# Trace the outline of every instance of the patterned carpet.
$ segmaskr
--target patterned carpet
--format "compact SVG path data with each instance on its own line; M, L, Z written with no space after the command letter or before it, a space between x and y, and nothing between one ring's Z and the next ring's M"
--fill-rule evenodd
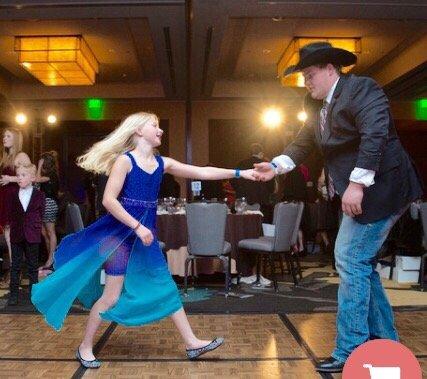
M279 292L275 293L272 287L256 288L250 285L242 284L238 287L234 284L227 299L224 295L223 277L219 275L211 277L203 277L197 279L194 286L189 288L187 296L181 295L186 309L190 313L299 313L322 312L335 312L337 305L337 291L339 279L331 266L317 262L304 261L303 266L303 279L298 286L294 286L289 275L279 278ZM393 307L405 308L416 310L427 309L427 293L419 291L416 285L407 284L403 285L385 279L383 282ZM7 307L8 289L0 289L0 313L20 313L33 312L34 308L29 301L28 290L24 279L21 292L19 306ZM79 304L75 304L70 313L78 313L85 312Z

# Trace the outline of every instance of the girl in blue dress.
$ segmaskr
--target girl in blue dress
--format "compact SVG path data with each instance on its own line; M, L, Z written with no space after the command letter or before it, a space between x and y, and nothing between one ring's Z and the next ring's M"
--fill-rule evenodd
M223 342L222 338L206 341L198 339L193 333L182 305L176 285L171 277L157 240L155 226L158 190L164 173L186 178L206 180L216 180L237 177L254 180L253 170L236 170L211 167L198 167L181 163L173 159L153 155L153 149L160 145L163 132L160 128L157 115L141 112L129 116L106 138L97 143L78 159L79 166L95 173L109 175L102 203L109 213L81 231L66 237L62 240L55 254L54 273L32 288L32 302L44 316L47 323L57 330L61 329L66 316L75 299L79 299L86 308L91 308L84 337L75 355L82 365L88 368L99 368L101 363L93 354L93 342L95 334L101 323L101 319L113 321L126 326L143 325L170 316L178 329L184 341L188 358L193 359L220 346ZM100 272L103 267L106 274L105 286L103 290L100 284Z

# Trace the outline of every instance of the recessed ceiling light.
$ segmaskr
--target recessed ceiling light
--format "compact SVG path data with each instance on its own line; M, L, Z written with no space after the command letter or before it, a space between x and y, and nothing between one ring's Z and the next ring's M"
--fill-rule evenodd
M271 53L271 50L269 49L263 49L262 52L263 54L267 54Z
M278 17L274 17L273 16L272 21L279 22L284 21L285 19L285 18L281 16L276 16Z

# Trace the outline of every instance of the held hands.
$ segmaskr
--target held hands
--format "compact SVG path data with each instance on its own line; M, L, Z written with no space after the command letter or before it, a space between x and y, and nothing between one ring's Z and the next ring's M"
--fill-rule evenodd
M256 180L267 181L268 181L274 178L275 176L272 165L268 162L260 162L262 163L258 163L254 164L254 175L256 179Z
M150 246L154 239L154 237L151 231L143 225L140 224L136 227L135 232L137 235L141 240L145 247L146 246Z
M246 170L241 170L240 173L240 177L242 177L242 178L254 181L258 181L259 180L257 177L254 169L248 169Z
M350 183L343 195L342 200L342 210L346 215L350 217L354 217L361 214L362 212L361 204L363 199L363 194L364 196L363 190L364 186L362 184L351 182Z

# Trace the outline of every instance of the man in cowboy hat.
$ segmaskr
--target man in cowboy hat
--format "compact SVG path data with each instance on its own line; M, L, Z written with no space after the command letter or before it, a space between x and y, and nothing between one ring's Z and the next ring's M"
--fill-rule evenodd
M412 201L422 196L422 186L411 161L399 140L391 116L388 101L382 90L375 81L369 78L341 74L340 68L356 63L356 56L345 50L332 47L329 43L320 42L307 45L300 49L300 61L284 73L302 72L309 95L305 102L308 119L295 139L281 155L268 162L255 165L260 180L269 180L278 174L286 173L302 163L316 145L324 157L330 197L337 193L341 197L343 217L335 245L336 266L340 277L338 299L336 347L331 356L316 367L319 372L341 372L346 360L354 349L370 339L381 338L397 340L398 336L394 324L393 313L383 288L378 274L375 270L377 253L395 222Z

